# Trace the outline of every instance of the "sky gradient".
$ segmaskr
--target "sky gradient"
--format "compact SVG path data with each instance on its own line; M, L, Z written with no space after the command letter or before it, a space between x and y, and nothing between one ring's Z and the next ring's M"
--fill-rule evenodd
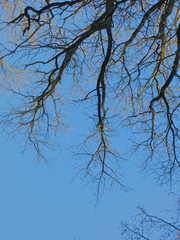
M80 176L75 177L77 170L74 168L77 163L72 155L72 146L83 141L82 135L88 136L87 129L91 127L87 118L83 113L82 105L72 106L74 115L68 114L69 125L74 126L67 136L60 133L57 138L60 147L57 147L58 152L52 151L48 151L49 163L37 162L34 149L29 148L23 153L25 140L22 134L14 138L5 133L0 129L0 240L119 240L123 239L120 235L120 220L129 220L137 213L136 209L137 205L144 206L147 211L154 215L159 215L169 221L167 213L161 211L173 208L173 202L167 191L158 185L152 177L147 175L136 166L140 165L140 157L136 154L126 162L120 162L121 170L121 180L130 190L127 192L122 191L118 185L110 189L105 189L99 200L98 204L96 204L97 194L96 189L92 183L87 184L86 180ZM114 144L120 152L125 149L129 149L130 143L128 138L132 138L132 133L128 133L124 130L120 129L121 134L114 139ZM9 99L14 104L13 96L8 96L2 91L0 94L0 116L7 106L6 100ZM90 104L85 106L86 114L90 112L90 116L98 113L93 110L95 105L89 107ZM67 85L72 83L67 80ZM67 95L64 91L62 95ZM143 153L140 153L142 159Z
M75 174L73 167L73 159L68 148L61 148L61 153L52 153L54 160L50 167L43 163L37 164L34 160L34 154L30 149L23 154L19 153L23 150L23 139L15 142L12 138L2 137L0 140L0 226L0 239L7 240L60 240L58 239L69 240L77 239L84 240L114 240L121 239L119 229L120 221L129 219L136 214L136 205L144 205L147 210L154 214L159 214L161 210L171 208L172 203L167 194L149 177L143 179L139 171L133 162L134 158L124 167L123 174L124 172L123 182L132 189L127 193L123 192L117 187L113 190L105 191L100 198L99 204L95 207L95 190L91 184L87 185L78 176L72 183L72 179ZM72 139L70 136L67 142L71 143Z

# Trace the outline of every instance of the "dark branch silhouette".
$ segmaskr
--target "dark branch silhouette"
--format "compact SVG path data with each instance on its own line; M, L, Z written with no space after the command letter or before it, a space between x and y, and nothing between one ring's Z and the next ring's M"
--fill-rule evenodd
M92 122L90 134L84 140L78 153L83 158L87 157L87 163L82 169L98 181L98 187L106 179L110 179L111 183L117 181L123 187L118 178L117 164L121 169L122 152L114 150L111 138L113 134L121 132L122 126L130 127L138 133L133 135L136 143L132 152L142 148L146 157L142 165L146 165L155 172L161 183L171 181L178 172L180 167L179 156L179 144L178 118L179 104L178 97L180 46L179 1L175 0L167 1L143 1L117 0L87 1L78 0L66 1L28 1L24 3L20 1L14 0L12 4L10 1L2 1L1 16L1 31L5 38L1 40L1 54L0 58L1 68L2 85L8 82L11 93L17 97L19 106L13 105L11 110L2 119L5 128L14 134L19 131L25 134L26 144L31 143L43 159L48 160L42 149L43 146L49 147L52 139L57 133L58 129L65 130L66 124L65 117L69 102L87 107L87 113ZM90 111L89 106L96 112Z

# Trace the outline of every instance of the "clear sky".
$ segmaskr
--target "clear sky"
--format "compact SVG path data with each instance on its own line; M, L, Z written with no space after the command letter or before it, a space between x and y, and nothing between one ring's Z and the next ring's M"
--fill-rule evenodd
M129 219L136 214L136 207L138 204L143 205L149 211L154 214L159 214L161 210L171 208L171 202L166 193L159 187L154 182L150 177L143 179L135 165L136 158L132 159L128 164L124 164L124 168L123 172L124 176L123 181L126 185L132 188L128 193L123 192L117 187L113 190L106 191L100 199L99 203L95 208L95 199L94 190L91 184L86 186L78 176L75 181L71 181L76 172L73 170L74 160L71 154L69 146L75 141L79 141L80 136L72 132L64 142L64 146L61 147L59 153L52 152L51 154L54 160L51 167L44 164L37 164L34 160L34 155L31 149L22 154L23 144L23 140L18 137L15 142L12 138L4 137L1 132L0 145L0 239L5 240L61 240L72 240L76 239L85 240L114 240L121 239L119 229L120 221ZM117 139L117 144L122 146L122 139ZM125 146L129 142L124 142Z
M24 140L20 135L15 140L0 132L0 240L121 240L120 232L119 228L121 220L130 220L131 216L136 215L136 207L139 205L143 206L150 212L156 215L160 214L162 210L172 208L172 202L167 193L155 183L151 176L143 177L136 165L138 158L136 155L123 166L123 182L131 189L128 193L124 192L117 186L114 189L106 190L101 197L98 206L95 205L96 197L95 190L90 182L89 186L78 176L73 182L72 180L76 173L74 169L75 162L71 152L71 145L80 142L81 138L78 129L70 132L67 138L61 135L61 141L62 145L58 152L49 152L49 155L55 160L50 162L50 166L42 163L37 163L34 159L34 153L32 149L28 149L25 153L22 153ZM115 140L117 146L128 146L129 142L123 135ZM77 111L77 115L81 122L76 124L76 128L83 127L85 130L87 123ZM0 94L0 111L4 106L4 100ZM72 118L72 122L78 122L77 118Z

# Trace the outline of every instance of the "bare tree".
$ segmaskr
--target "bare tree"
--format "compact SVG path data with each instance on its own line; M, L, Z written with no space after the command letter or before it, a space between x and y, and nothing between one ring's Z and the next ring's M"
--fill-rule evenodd
M0 49L1 53L0 57L2 86L6 86L19 99L2 121L10 125L13 133L20 132L25 133L26 141L34 146L40 156L45 159L42 149L43 145L48 147L51 142L52 137L56 135L58 129L66 130L65 115L70 103L75 105L80 104L82 108L87 107L87 112L91 120L91 132L83 142L80 153L88 159L84 169L88 173L93 173L93 177L100 183L107 177L113 182L118 180L115 163L119 163L120 156L111 145L111 135L115 132L121 131L122 126L130 126L137 135L135 149L143 148L146 156L143 163L147 164L152 163L153 168L162 182L171 180L178 172L180 165L178 158L178 142L179 138L177 125L179 104L178 98L180 47L180 25L179 21L180 9L179 0L89 0L56 1L32 0L23 1L19 0L1 0L1 31L2 35Z
M144 208L140 207L138 207L138 214L132 219L132 223L122 222L120 228L121 232L121 236L123 240L130 240L128 239L135 240L153 240L157 239L159 240L163 239L172 240L172 239L176 240L180 239L180 234L179 215L179 211L176 212L173 216L170 222L159 217L154 215L150 215Z

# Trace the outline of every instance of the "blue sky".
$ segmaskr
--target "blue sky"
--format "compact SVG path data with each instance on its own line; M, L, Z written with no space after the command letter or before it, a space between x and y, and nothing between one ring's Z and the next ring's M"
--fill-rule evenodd
M23 140L18 137L16 141L11 138L3 137L0 140L0 239L6 240L57 240L61 239L66 240L72 240L79 237L80 240L114 240L121 239L119 229L120 221L129 219L136 214L136 208L137 204L144 205L147 210L154 214L159 214L161 210L171 208L172 203L167 194L159 187L154 182L150 177L143 179L135 165L135 158L130 161L124 168L123 173L124 175L123 182L133 189L127 193L123 192L117 187L113 190L106 191L100 199L99 203L95 208L95 200L94 189L91 184L86 186L78 176L73 182L71 181L75 173L73 166L74 165L72 156L68 147L62 147L60 153L51 152L55 160L50 167L42 163L38 164L34 161L34 154L31 149L22 154L21 152L23 148ZM77 139L72 139L70 134L64 145L70 144ZM118 139L117 144L121 144L120 139Z
M70 146L82 140L79 132L79 128L87 129L88 122L84 121L85 117L80 118L82 113L77 111L76 118L72 118L71 122L76 122L77 129L70 132L67 138L62 135L60 139L61 145L58 152L53 151L49 152L50 157L54 159L49 166L42 162L38 163L34 160L35 154L32 149L28 149L25 153L21 153L23 149L24 138L21 135L14 139L0 132L0 139L0 239L5 240L108 240L116 240L121 239L119 227L121 220L130 220L131 216L136 215L136 208L138 204L143 205L151 213L157 215L161 214L167 217L165 213L161 213L162 210L171 208L173 203L167 192L160 188L150 176L143 178L137 166L138 156L135 156L123 165L123 182L132 189L127 193L122 191L117 187L104 192L100 199L99 203L96 207L96 194L95 189L92 184L86 185L83 178L77 177L73 182L72 180L76 173L74 167L76 163L73 158ZM129 145L128 139L125 139L125 131L120 137L116 138L116 146L123 148ZM3 100L1 95L0 100L1 105L0 108L4 107L6 95Z

